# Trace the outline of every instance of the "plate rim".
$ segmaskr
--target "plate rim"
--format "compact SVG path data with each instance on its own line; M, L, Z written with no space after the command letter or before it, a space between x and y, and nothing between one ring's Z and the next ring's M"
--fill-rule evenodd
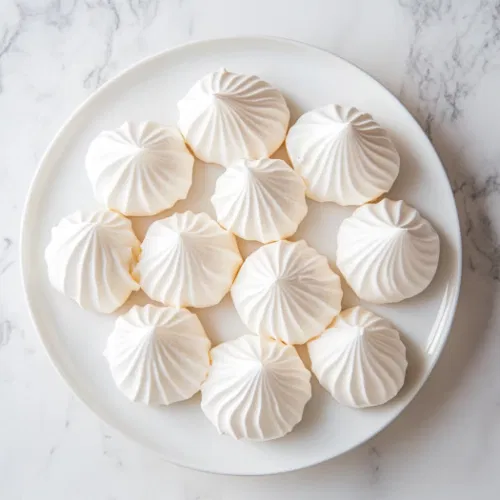
M23 292L33 326L48 358L53 367L74 395L103 422L119 432L128 439L141 446L167 462L184 468L213 474L245 477L272 475L309 468L338 457L357 448L376 436L385 429L408 408L429 378L441 356L444 348L448 341L455 321L457 307L462 287L463 245L460 223L456 202L448 174L432 142L422 128L420 124L399 98L370 74L352 62L328 50L309 43L285 37L251 35L245 36L213 37L190 41L165 49L143 58L125 68L96 89L78 105L60 127L45 149L38 163L29 185L21 215L19 246L21 279ZM117 427L95 407L94 403L85 395L78 392L58 364L47 339L42 333L41 323L34 311L33 300L26 278L29 261L26 245L28 220L30 214L33 210L32 199L43 170L57 144L67 128L102 92L126 75L170 53L181 51L190 47L222 42L222 43L241 43L266 42L286 44L315 51L339 60L355 68L362 73L400 106L409 119L417 125L436 158L445 176L454 208L453 216L458 245L454 273L456 277L456 287L455 296L449 306L450 312L449 320L443 340L434 355L426 374L414 388L411 399L374 433L338 454L327 458L321 458L306 465L290 466L267 472L247 472L243 473L223 472L215 468L195 466L168 458L158 450L152 448L136 437L132 431Z

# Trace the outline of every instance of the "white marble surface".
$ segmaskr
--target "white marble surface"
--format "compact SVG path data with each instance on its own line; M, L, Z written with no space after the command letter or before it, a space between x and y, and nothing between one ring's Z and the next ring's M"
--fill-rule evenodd
M500 144L497 117L500 112L500 5L492 0L357 0L258 0L248 1L226 0L2 0L0 7L0 419L0 499L77 500L181 499L185 500L307 498L371 499L498 499L500 494L500 313L495 310L500 301ZM420 394L397 421L369 443L337 459L311 469L285 475L259 478L218 477L186 470L168 464L101 423L66 387L47 360L29 319L21 288L18 256L20 216L29 183L45 147L75 106L106 80L143 57L189 40L244 34L279 35L305 41L333 51L368 71L402 99L431 137L444 162L456 194L464 238L464 282L453 332L440 362Z

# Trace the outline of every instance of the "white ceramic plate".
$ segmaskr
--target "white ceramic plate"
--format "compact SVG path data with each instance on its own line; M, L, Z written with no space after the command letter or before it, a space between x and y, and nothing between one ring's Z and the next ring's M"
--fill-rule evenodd
M274 473L302 468L335 457L370 438L391 422L411 400L427 378L441 351L449 331L459 291L461 260L461 247L458 220L452 192L439 158L417 123L395 97L364 72L332 54L292 41L268 38L238 38L207 41L182 46L145 60L106 84L78 109L58 134L45 154L31 188L25 211L22 235L22 263L26 293L34 321L53 363L78 396L105 421L140 443L159 452L169 461L193 468L220 473L253 475ZM43 258L51 228L62 217L77 209L97 206L84 170L84 155L91 139L103 129L116 127L126 120L151 120L175 125L177 117L176 103L199 77L223 66L233 71L258 75L283 90L292 112L292 122L303 112L331 102L354 105L370 113L390 131L402 159L401 173L389 196L402 198L419 209L434 225L441 237L442 251L437 275L429 288L421 295L393 306L367 306L372 310L391 319L403 334L409 353L409 369L406 384L398 397L387 405L363 411L340 407L314 382L312 399L306 408L303 421L285 438L262 444L238 442L219 434L204 417L199 406L199 396L168 408L156 409L128 402L113 383L102 353L115 318L84 311L50 287ZM333 204L309 202L309 212L294 239L302 238L327 257L335 269L336 234L339 222L353 211ZM218 307L197 311L214 344L247 333L234 309L230 297L226 297ZM223 168L196 163L192 190L187 200L177 204L174 209L214 212L209 201L216 180ZM134 224L141 239L151 218L136 219ZM245 256L257 245L239 242ZM346 290L344 306L356 303L352 293ZM139 294L132 301L145 302L145 297Z

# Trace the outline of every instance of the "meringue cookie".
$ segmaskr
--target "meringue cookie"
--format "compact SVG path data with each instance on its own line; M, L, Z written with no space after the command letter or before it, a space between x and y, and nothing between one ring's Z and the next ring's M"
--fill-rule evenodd
M51 240L45 251L45 258L48 269L49 280L54 288L77 302L81 307L103 313L110 313L122 305L133 291L138 290L139 286L131 274L139 252L140 244L133 231L130 221L115 212L103 210L95 212L78 211L63 219L52 229Z
M242 238L267 243L289 237L295 233L299 224L307 213L307 206L305 196L305 185L299 175L282 160L278 159L261 159L259 160L240 160L233 164L218 178L214 194L211 199L216 213L218 222L225 228Z
M147 305L145 307L135 306L117 319L114 330L109 337L104 354L108 362L115 383L128 399L151 405L166 405L188 399L198 392L208 373L210 362L209 352L210 342L197 316L185 309Z
M398 332L390 322L361 307L355 307L344 311L338 316L333 325L318 338L307 344L311 362L312 370L321 384L339 403L356 408L360 408L384 404L395 396L403 385L407 367L406 350Z
M173 206L178 200L186 198L191 185L194 159L185 144L182 135L175 127L165 127L153 122L126 123L116 130L101 132L91 143L86 158L86 169L94 190L95 198L109 208L117 210L126 215L153 215Z
M375 122L369 114L360 112L355 108L344 107L337 105L329 105L309 112L301 116L291 128L286 139L286 146L293 166L305 180L308 188L308 197L318 201L332 201L342 205L360 205L377 198L391 188L399 172L399 156L391 140L383 128Z
M438 235L429 222L420 215L417 210L403 202L385 199L375 204L368 204L357 209L352 216L343 221L338 232L337 257L337 266L353 290L361 299L380 304L398 302L422 292L430 283L437 269L440 247Z
M310 372L306 369L294 348L272 340L252 335L244 335L237 339L219 345L211 350L212 363L207 380L202 386L202 398L201 407L206 416L221 434L226 434L236 439L263 441L280 438L292 430L295 425L302 419L304 407L311 397Z
M260 248L248 257L241 268L231 290L234 305L243 322L252 332L272 337L287 344L303 344L323 331L340 311L341 307L342 291L339 277L331 270L325 257L320 255L303 241L294 242L279 241Z
M224 68L205 76L195 84L178 104L179 114L178 126L195 155L204 162L216 163L226 166L242 158L257 159L269 156L277 150L284 141L290 117L290 113L284 98L278 90L258 77L228 72Z
M219 303L229 290L242 261L234 236L222 228L205 213L195 214L189 211L184 213L177 213L167 218L154 222L149 228L141 247L142 251L136 271L140 278L141 287L149 297L159 302L177 307L208 307Z

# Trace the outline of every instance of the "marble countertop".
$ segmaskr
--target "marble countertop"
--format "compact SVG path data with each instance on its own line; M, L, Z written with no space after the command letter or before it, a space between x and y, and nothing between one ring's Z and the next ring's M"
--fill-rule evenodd
M500 4L489 0L356 0L274 0L204 0L2 0L0 8L0 362L0 499L88 500L177 499L183 500L318 499L470 499L496 499L500 497L500 312L495 311L500 299L500 143L496 112L500 113ZM19 227L26 191L45 147L74 108L97 87L121 70L148 55L189 40L245 34L285 36L326 48L363 68L395 93L419 120L443 159L456 196L464 242L464 270L462 291L454 327L443 356L420 394L396 422L368 443L339 458L310 469L284 475L254 478L220 477L177 468L131 442L98 420L69 390L53 369L30 322L21 287L19 265Z

